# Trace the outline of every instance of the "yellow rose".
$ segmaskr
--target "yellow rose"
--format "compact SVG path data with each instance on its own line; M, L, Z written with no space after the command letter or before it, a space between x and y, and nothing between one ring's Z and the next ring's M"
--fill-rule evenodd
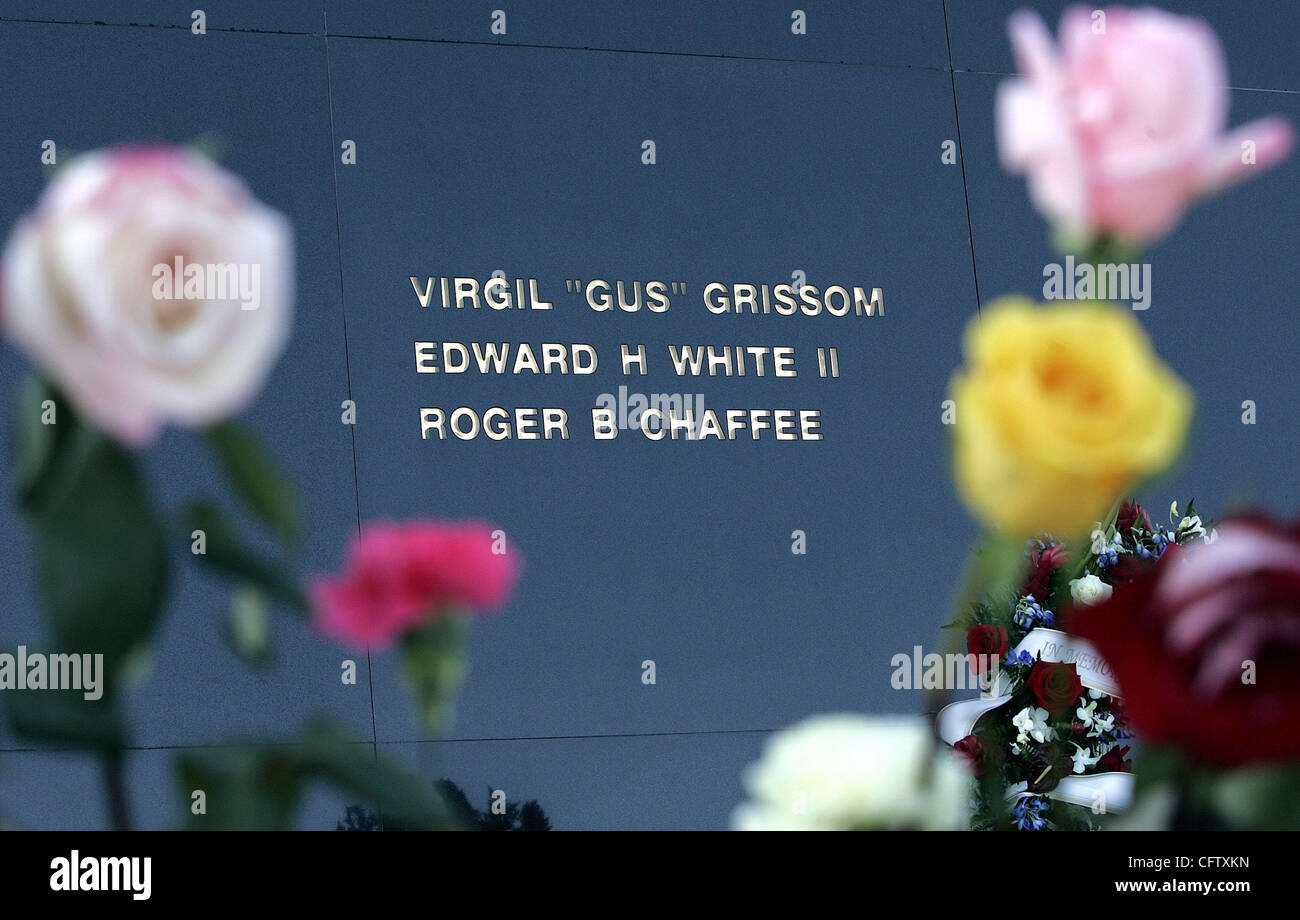
M1105 303L1078 301L1045 308L1021 297L1006 297L988 306L967 328L964 342L967 365L955 375L950 388L956 409L954 468L957 488L970 509L986 523L1011 534L1027 536L1047 532L1065 536L1085 532L1106 514L1113 503L1140 479L1164 471L1180 453L1195 402L1189 389L1152 351L1146 334L1130 312Z

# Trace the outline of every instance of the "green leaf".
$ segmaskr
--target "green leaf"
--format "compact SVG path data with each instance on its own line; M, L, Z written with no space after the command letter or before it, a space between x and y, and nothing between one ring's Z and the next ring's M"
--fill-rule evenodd
M209 132L193 139L187 146L190 151L214 163L219 165L228 148L228 143L222 135L218 133Z
M308 729L302 759L309 774L324 780L341 790L359 797L379 802L386 816L391 815L405 827L412 829L446 829L454 824L446 803L429 782L385 757L376 755L369 745L349 742L341 730L325 722L317 722Z
M304 780L300 754L293 749L256 745L233 745L228 747L203 749L186 753L177 758L175 770L187 828L193 830L286 830L291 828L301 800ZM193 794L200 789L203 794L204 813L195 815Z
M222 573L256 586L275 598L299 609L306 609L306 601L296 583L285 575L281 566L274 562L264 559L243 544L239 537L215 505L207 501L199 501L188 506L181 516L187 533L192 538L195 531L202 531L205 552L195 554L196 559Z
M206 431L207 439L230 484L242 501L286 542L296 544L301 538L302 525L299 504L295 486L253 434L233 422L225 422Z
M72 408L41 380L31 379L22 386L15 418L14 450L19 502L31 529L38 589L51 635L48 652L103 655L101 699L86 700L82 691L46 691L4 694L9 719L16 731L30 738L83 747L114 749L125 743L126 731L117 702L125 664L139 658L161 612L168 570L165 536L153 510L135 458L102 434L81 424Z
M20 505L26 507L34 503L52 467L61 433L65 430L57 425L57 403L52 390L38 378L30 377L20 385L14 413L14 426L15 486ZM45 402L54 401L54 424L45 424Z
M86 700L81 690L32 690L1 693L9 725L18 735L47 743L105 750L120 749L126 742L126 729L115 697L106 693L100 700Z
M232 595L227 621L227 637L232 647L240 657L258 666L268 665L272 657L271 643L270 601L265 592L249 584L238 585Z
M1172 748L1146 746L1139 751L1134 763L1135 787L1135 794L1140 795L1148 789L1168 784L1182 784L1189 769L1182 755Z
M443 730L450 721L454 706L455 696L462 683L467 669L464 651L467 629L464 618L453 611L445 611L430 625L421 630L407 634L401 642L399 651L401 672L404 683L415 699L421 722L430 732L437 733Z
M1300 826L1300 766L1291 764L1245 767L1222 775L1212 780L1208 794L1216 811L1238 828L1257 830L1289 830Z
M323 782L349 795L382 804L383 810L411 829L444 829L451 826L448 809L431 784L386 758L376 757L372 745L349 740L342 730L322 720L310 726L301 739L291 744L244 743L189 752L176 759L176 777L188 828L216 830L257 829L282 830L292 828L305 788L312 782ZM206 813L197 815L191 810L192 793L200 788L205 794Z
M52 447L47 443L37 491L30 494L25 509L31 523L41 595L59 652L104 653L109 674L149 636L160 613L168 569L164 532L151 507L145 485L133 457L100 434L80 425L70 410L61 406L58 427L65 428ZM27 448L29 462L38 456L37 447Z

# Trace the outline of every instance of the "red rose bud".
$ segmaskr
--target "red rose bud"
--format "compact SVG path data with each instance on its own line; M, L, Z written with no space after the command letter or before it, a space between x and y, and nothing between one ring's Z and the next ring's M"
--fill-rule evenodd
M953 750L955 755L969 766L976 779L982 779L985 765L984 748L982 741L976 736L972 734L965 737L954 743Z
M1143 558L1135 555L1121 555L1114 565L1110 566L1108 570L1108 579L1112 586L1117 588L1135 581L1149 571L1158 562L1158 557Z
M1028 676L1026 683L1041 707L1045 709L1052 715L1058 717L1065 713L1078 699L1083 689L1074 664L1047 662L1039 660L1035 663Z
M1121 536L1125 536L1136 525L1139 529L1149 533L1153 530L1152 522L1147 512L1136 502L1130 499L1123 502L1117 516L1116 527Z
M969 654L976 656L974 668L976 674L983 674L990 664L990 658L1000 663L1009 650L1009 638L1005 627L989 625L977 625L970 628L967 635L967 650Z
M1053 544L1036 550L1031 553L1030 560L1029 576L1023 587L1022 596L1032 595L1044 608L1048 606L1052 575L1066 564L1068 554L1063 544Z
M1128 746L1117 746L1111 749L1097 761L1096 772L1131 772L1132 766L1125 758L1130 750Z
M1128 717L1143 740L1175 747L1202 763L1225 768L1251 762L1290 760L1300 757L1300 526L1286 526L1264 518L1237 518L1219 526L1219 541L1189 550L1171 546L1160 561L1100 605L1082 610L1071 625L1074 632L1092 642L1116 675Z

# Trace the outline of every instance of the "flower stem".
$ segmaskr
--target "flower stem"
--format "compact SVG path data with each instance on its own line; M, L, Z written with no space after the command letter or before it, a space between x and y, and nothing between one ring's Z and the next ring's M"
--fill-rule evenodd
M130 830L132 825L126 788L123 758L123 752L116 748L104 753L102 762L104 786L113 830Z
M1076 551L1072 560L1066 583L1082 576L1083 572L1087 565L1091 549L1091 535L1083 535L1074 543ZM1103 534L1116 524L1119 512L1125 500L1125 496L1121 494L1116 500L1105 518L1098 525Z

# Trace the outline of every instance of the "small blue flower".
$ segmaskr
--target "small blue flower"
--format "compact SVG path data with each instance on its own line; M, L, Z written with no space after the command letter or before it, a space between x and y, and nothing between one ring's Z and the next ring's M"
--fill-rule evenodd
M1096 564L1103 569L1107 569L1117 563L1118 559L1118 555L1116 551L1112 549L1107 550L1097 555Z
M1050 809L1049 803L1045 798L1034 796L1027 796L1019 799L1013 809L1014 824L1019 830L1032 831L1043 830L1046 826L1046 820L1042 815Z
M1004 661L1004 666L1008 667L1025 666L1032 666L1034 662L1033 656L1027 651L1021 650L1018 654L1014 652L1009 652Z
M1054 616L1050 610L1044 610L1032 595L1027 595L1017 603L1013 616L1013 620L1017 626L1027 630L1041 624L1050 626L1054 621Z

